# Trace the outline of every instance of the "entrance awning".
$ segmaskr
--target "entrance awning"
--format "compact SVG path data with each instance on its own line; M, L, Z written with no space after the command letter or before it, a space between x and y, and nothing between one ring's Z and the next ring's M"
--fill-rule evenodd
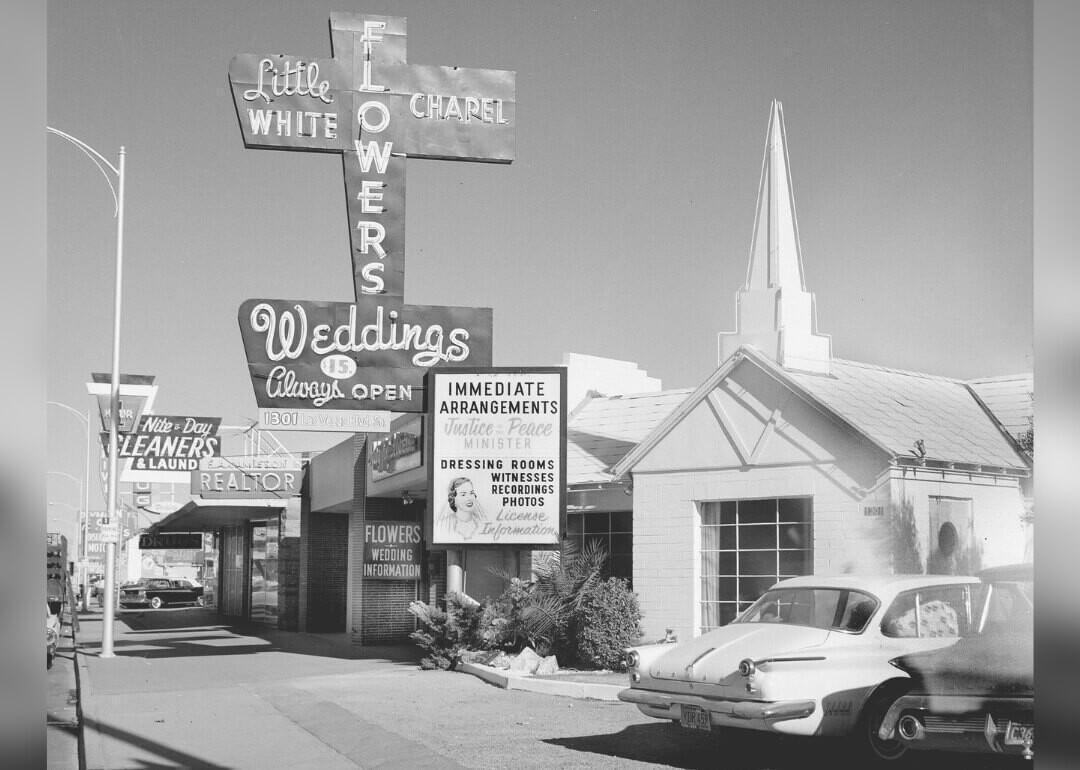
M178 510L170 514L150 527L150 532L207 532L226 527L239 525L251 520L257 520L273 515L285 509L284 501L221 500L203 501L191 500Z

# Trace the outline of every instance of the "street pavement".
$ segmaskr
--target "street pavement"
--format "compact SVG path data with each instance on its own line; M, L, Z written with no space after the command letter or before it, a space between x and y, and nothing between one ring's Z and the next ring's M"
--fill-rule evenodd
M72 625L76 621L66 609L61 616L61 633L52 667L46 671L46 745L47 767L51 770L66 770L79 767L79 742L78 687L76 672L76 635Z
M154 770L166 768L306 768L329 770L340 768L711 768L720 765L733 770L790 770L812 766L846 767L838 739L791 739L741 730L722 730L706 735L685 731L665 721L651 719L622 702L501 687L467 673L419 670L416 647L353 647L344 634L307 634L225 622L214 610L194 607L119 612L114 629L114 658L100 658L102 617L97 607L80 615L76 654L62 650L50 675L50 700L49 761L49 770ZM929 756L920 758L920 768L987 768L985 757ZM82 758L65 687L77 676L82 728Z
M519 755L531 731L551 732L534 698L567 712L574 707L574 700L530 693L509 693L468 674L419 670L416 647L352 647L346 635L282 632L253 625L226 623L211 609L189 608L118 612L114 632L114 658L100 657L102 616L98 608L80 616L78 672L85 768L117 770L156 768L370 768L540 767L620 767L624 763L552 743L541 745L537 763ZM613 729L623 726L626 716L637 722L646 720L624 704L579 701L603 706L609 714L618 714ZM55 758L50 744L50 768L76 768L70 748ZM591 735L592 729L578 729L577 735Z

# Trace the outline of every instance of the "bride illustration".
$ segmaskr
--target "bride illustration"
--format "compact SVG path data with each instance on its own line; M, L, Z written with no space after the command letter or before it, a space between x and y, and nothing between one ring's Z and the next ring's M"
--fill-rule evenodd
M452 480L449 486L446 505L440 514L439 521L442 528L455 533L465 539L471 538L477 531L481 522L487 519L477 498L472 481L466 477L459 477Z

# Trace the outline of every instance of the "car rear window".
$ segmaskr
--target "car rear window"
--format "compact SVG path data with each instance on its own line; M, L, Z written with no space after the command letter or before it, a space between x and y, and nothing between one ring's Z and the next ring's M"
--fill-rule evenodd
M971 586L964 584L929 586L899 594L883 616L881 627L883 635L895 638L953 638L968 634L972 624L972 605Z

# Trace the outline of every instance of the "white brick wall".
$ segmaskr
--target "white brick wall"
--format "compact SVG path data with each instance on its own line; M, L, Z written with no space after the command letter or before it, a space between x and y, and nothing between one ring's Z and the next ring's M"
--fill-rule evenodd
M1022 560L1025 537L1018 517L1023 508L1017 480L953 473L908 470L906 480L899 469L877 492L868 495L852 492L850 480L834 467L806 466L796 467L638 474L634 478L634 588L639 597L646 640L660 638L669 626L683 639L697 634L699 619L699 522L696 501L806 496L813 498L814 574L885 573L892 569L887 517L864 516L863 506L889 500L889 495L906 494L912 499L922 540L922 556L927 556L929 495L972 497L978 538L983 541L983 567Z

